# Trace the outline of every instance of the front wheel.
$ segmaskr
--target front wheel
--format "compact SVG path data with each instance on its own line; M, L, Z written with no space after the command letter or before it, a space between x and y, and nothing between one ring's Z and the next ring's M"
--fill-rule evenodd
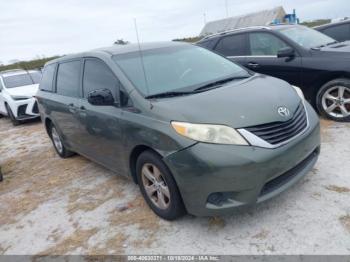
M321 114L329 119L341 122L348 121L350 120L350 79L337 79L327 83L323 86L322 86L317 95L316 102L317 108L320 113Z
M55 149L59 156L63 158L67 158L75 154L71 151L67 149L66 149L58 132L57 131L56 127L52 124L51 123L50 132L50 137L53 143Z
M144 151L139 157L137 161L136 168L138 181L142 195L151 209L160 217L167 220L173 220L182 216L186 213L181 196L175 181L170 171L159 156L155 153L151 151Z

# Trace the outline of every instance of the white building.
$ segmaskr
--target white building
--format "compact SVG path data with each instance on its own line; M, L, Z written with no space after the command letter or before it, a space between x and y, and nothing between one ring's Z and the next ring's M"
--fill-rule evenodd
M273 22L283 22L286 14L285 9L281 6L269 10L265 10L249 14L217 20L206 23L199 36L204 36L225 31L240 28L254 26L262 26L267 25Z

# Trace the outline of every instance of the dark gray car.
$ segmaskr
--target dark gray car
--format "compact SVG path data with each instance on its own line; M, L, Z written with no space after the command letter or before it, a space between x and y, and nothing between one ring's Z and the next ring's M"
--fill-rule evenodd
M252 73L224 58L203 48L188 44L174 43L143 44L139 50L137 45L117 46L64 57L50 62L45 66L43 77L37 97L42 120L58 154L62 157L69 157L75 152L85 156L119 174L129 176L138 184L145 199L154 212L165 219L174 219L188 212L197 216L223 214L249 207L271 198L293 185L313 167L319 154L320 138L318 118L312 107L305 101L301 90L281 80L263 75Z

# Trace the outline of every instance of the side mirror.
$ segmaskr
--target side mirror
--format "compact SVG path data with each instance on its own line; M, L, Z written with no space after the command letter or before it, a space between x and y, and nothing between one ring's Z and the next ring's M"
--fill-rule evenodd
M115 101L112 92L108 89L101 89L90 92L88 95L88 102L93 105L100 106L111 106L115 105Z
M293 48L289 47L285 47L278 50L277 56L278 58L282 58L287 57L287 58L294 57L295 55L295 50Z

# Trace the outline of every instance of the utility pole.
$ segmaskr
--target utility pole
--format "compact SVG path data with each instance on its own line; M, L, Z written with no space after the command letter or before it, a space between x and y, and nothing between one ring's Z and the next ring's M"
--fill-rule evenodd
M228 0L225 0L225 4L226 14L226 18L228 18Z
M203 13L204 26L207 22L206 19L206 13Z

